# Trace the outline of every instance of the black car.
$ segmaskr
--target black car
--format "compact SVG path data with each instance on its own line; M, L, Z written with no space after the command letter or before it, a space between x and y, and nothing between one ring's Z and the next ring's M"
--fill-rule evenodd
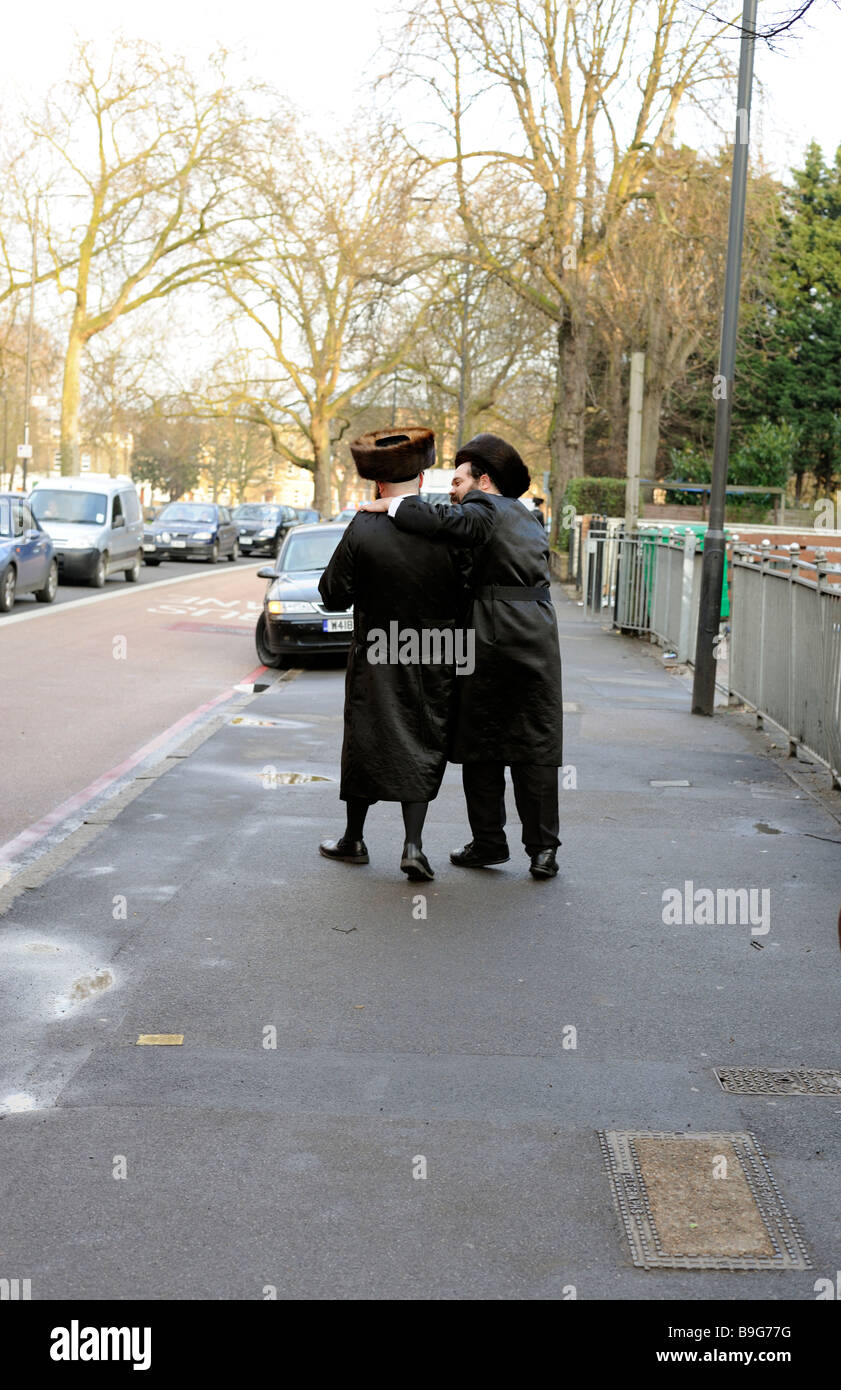
M266 503L244 503L233 511L232 516L239 529L239 542L243 554L254 554L262 552L277 556L287 533L292 527L301 524L296 508L286 505Z
M229 509L216 503L174 502L166 505L151 523L144 525L143 550L145 563L155 567L167 558L204 559L213 564L224 554L231 561L236 561L240 554L238 526L232 521Z
M258 571L258 577L269 579L255 635L258 658L264 665L278 668L309 654L345 651L350 647L353 634L353 612L332 613L324 607L318 589L318 582L346 528L336 524L314 524L295 527L286 538L275 568L264 568Z

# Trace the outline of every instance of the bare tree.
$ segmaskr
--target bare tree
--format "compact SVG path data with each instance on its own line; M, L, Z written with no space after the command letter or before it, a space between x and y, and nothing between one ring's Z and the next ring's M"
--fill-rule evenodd
M286 121L277 123L263 147L253 150L248 165L248 210L261 236L260 252L236 267L221 269L217 278L231 309L228 322L237 334L237 350L228 356L234 368L216 377L215 400L268 430L276 453L315 474L315 507L326 514L330 507L332 449L348 430L362 400L366 402L403 357L428 308L417 273L441 252L425 253L418 243L423 204L412 201L420 171L386 130L362 128L329 145Z
M452 144L451 153L426 150L432 167L453 168L463 222L478 259L554 324L557 354L557 387L551 430L555 516L568 478L583 472L591 295L594 279L624 211L638 194L658 148L671 134L679 107L718 82L726 66L716 42L721 26L711 21L709 5L694 14L679 0L594 0L583 8L567 0L486 0L479 6L464 0L423 0L413 9L404 37L404 69L419 71L444 106ZM470 109L484 93L492 93L497 106L494 127L502 136L497 144L471 138L477 121ZM514 223L478 196L489 174L510 187L504 206L521 208ZM506 147L506 121L510 116L511 140ZM418 55L429 54L426 68Z
M612 421L614 437L621 440L624 470L625 407L620 382L626 358L632 350L646 351L642 431L642 476L654 477L660 434L660 421L666 394L684 377L690 359L699 353L712 361L720 330L720 305L723 286L729 206L729 157L723 152L716 158L705 158L687 146L662 148L640 187L640 194L619 222L601 270L594 306L594 325L606 359L611 362L610 384L620 386L618 399L609 391L607 405L620 408L620 419ZM750 180L743 275L746 296L758 266L769 256L777 214L777 190L772 180L757 171Z
M66 198L48 200L40 256L45 256L60 293L70 298L72 307L64 364L61 437L62 472L79 471L80 366L85 345L120 319L205 277L220 259L232 265L240 254L226 202L246 119L242 107L225 86L219 62L217 86L205 91L190 75L181 59L170 59L147 43L118 41L106 70L98 69L88 45L81 45L74 60L79 74L49 99L43 116L29 122L37 151L50 150Z

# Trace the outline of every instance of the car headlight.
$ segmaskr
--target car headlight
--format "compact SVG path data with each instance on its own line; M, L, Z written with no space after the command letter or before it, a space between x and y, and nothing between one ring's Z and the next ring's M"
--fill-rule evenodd
M301 601L289 600L270 600L267 605L269 613L276 615L285 615L317 612L316 603Z
M267 538L272 537L275 533L274 528L265 528L259 532L259 538Z
M161 533L160 538L164 543L169 543L171 539L170 533L166 531Z
M200 541L208 541L213 538L213 534L209 531L201 531L193 533L192 539Z

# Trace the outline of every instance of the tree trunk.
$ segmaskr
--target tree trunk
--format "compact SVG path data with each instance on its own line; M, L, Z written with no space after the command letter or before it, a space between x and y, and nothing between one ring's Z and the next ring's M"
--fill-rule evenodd
M61 472L63 476L77 476L80 472L80 440L79 421L80 399L80 363L83 344L75 315L70 329L66 353L62 388L60 449L61 457Z
M312 437L314 449L314 491L313 506L324 516L329 516L332 510L331 489L331 457L329 433L329 422L321 418L312 418Z
M661 418L664 389L660 379L651 378L647 371L643 395L642 421L641 462L640 472L642 477L654 479L656 475L656 461L659 444Z
M550 486L553 512L552 541L557 543L561 524L564 493L569 479L584 475L584 434L586 419L586 393L587 381L586 358L587 339L584 327L566 311L558 330L558 388L549 441L552 468Z

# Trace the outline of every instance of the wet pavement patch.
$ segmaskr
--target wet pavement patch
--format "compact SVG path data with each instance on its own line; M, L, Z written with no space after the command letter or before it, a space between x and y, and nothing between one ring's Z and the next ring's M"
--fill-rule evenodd
M268 787L305 784L310 783L331 782L335 779L322 775L294 772L273 771L269 773L263 771L258 774L261 781Z
M757 1068L715 1068L715 1074L723 1090L730 1094L793 1095L824 1095L836 1097L841 1096L841 1070L801 1068L781 1069Z
M810 1268L806 1250L753 1135L745 1133L651 1133L632 1131L598 1132L609 1175L615 1205L628 1237L634 1264L640 1268L758 1270L781 1269L798 1270Z
M229 724L233 726L244 727L284 727L284 721L270 718L258 718L239 715L230 719Z

